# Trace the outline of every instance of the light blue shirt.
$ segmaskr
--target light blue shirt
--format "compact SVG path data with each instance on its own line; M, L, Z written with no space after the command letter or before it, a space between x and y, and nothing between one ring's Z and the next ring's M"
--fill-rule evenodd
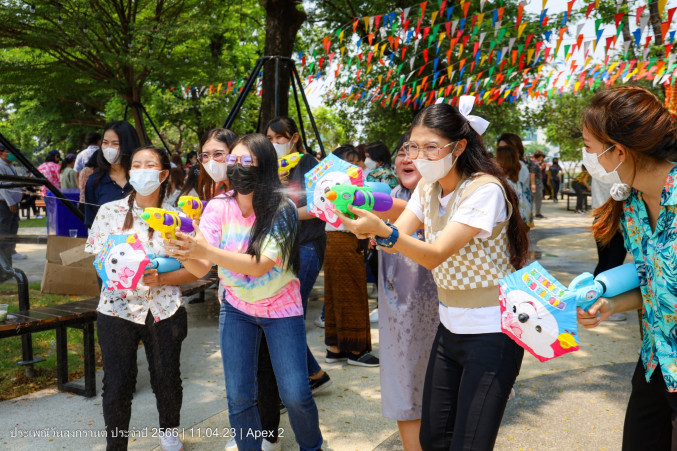
M22 200L22 195L21 188L13 188L9 189L0 189L0 199L6 202L8 206L12 206L17 204ZM0 159L0 175L17 175L17 173L13 166ZM0 187L3 185L0 183Z

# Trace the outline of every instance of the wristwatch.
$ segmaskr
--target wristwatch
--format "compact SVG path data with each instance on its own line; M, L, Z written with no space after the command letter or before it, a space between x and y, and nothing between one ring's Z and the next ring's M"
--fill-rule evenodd
M387 221L384 221L386 225L390 227L392 231L389 237L383 238L376 236L374 240L378 246L386 248L392 248L397 241L399 237L399 232L396 226Z

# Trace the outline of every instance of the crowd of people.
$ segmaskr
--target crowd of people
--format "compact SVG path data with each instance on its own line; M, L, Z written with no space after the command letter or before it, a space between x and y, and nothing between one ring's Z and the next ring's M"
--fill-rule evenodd
M136 350L143 342L157 402L162 450L182 450L178 432L182 400L180 355L188 324L179 286L218 268L219 331L232 440L224 445L227 450L276 450L281 446L277 432L282 410L287 410L300 450L326 449L314 396L333 382L318 361L380 368L383 416L397 421L404 450L492 449L525 352L501 330L497 282L527 263L529 228L541 214L544 194L556 200L563 172L556 159L548 166L541 151L527 159L519 136L504 132L491 155L481 137L489 123L469 114L474 98L462 96L463 108L437 103L421 110L393 150L379 142L363 146L341 145L332 154L363 169L364 180L388 183L394 206L384 213L349 208L352 216L336 211L343 223L335 228L308 213L303 177L322 159L304 146L296 123L288 117L276 117L265 126L265 133L239 136L227 129L211 129L185 160L153 146L140 146L134 128L124 120L107 124L102 135L87 136L87 148L76 156L50 152L42 168L55 185L81 188L89 233L85 250L98 254L110 233L136 233L148 254L177 257L183 268L166 274L148 269L135 290L102 290L97 326L104 366L103 409L109 450L127 449L126 436L113 432L128 429L137 370ZM668 111L651 93L636 87L608 89L596 95L583 115L584 170L571 186L583 194L597 183L606 184L607 195L595 198L594 232L601 261L596 273L622 262L626 249L633 256L641 281L641 288L613 299L600 298L588 311L577 310L580 325L590 328L618 313L642 307L644 337L626 416L623 449L674 447L677 381L675 331L677 279L671 265L675 258L677 129ZM140 218L145 207L175 208L178 197L188 194L208 201L194 232L166 241ZM325 355L316 357L307 346L305 320L311 291L323 267L325 307L317 323L325 328ZM376 273L380 356L373 355L367 291L367 271ZM289 171L278 171L278 160L296 151L303 156ZM0 147L0 173L14 173L9 152ZM2 197L0 208L15 212L17 199ZM247 431L274 431L264 438ZM581 199L576 211L588 208Z

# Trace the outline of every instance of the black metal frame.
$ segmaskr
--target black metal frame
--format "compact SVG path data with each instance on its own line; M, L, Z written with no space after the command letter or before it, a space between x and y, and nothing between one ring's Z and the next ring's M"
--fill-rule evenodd
M290 76L290 83L292 87L298 118L300 132L305 149L310 150L307 140L298 97L298 92L300 92L304 104L312 127L317 140L322 158L326 157L326 153L309 104L307 99L296 67L296 63L292 58L280 56L263 56L257 60L254 67L250 73L244 86L223 124L223 128L231 128L248 94L252 91L258 74L267 62L275 61L275 81L274 104L274 115L279 116L279 84L280 62L286 63Z
M151 141L147 134L145 125L143 121L143 115L147 118L157 135L160 139L164 147L167 151L171 153L167 145L155 124L150 116L147 111L144 105L140 103L136 103L132 104L126 104L123 120L127 120L128 111L130 107L137 111L137 117L139 117L141 121L141 127L144 138L145 141L150 144Z

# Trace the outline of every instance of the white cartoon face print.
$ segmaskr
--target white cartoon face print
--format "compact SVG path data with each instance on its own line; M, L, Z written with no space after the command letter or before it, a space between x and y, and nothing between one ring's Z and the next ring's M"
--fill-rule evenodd
M345 173L337 171L326 173L315 185L313 196L314 198L314 204L313 208L316 213L323 212L326 221L332 224L336 222L339 218L333 211L333 204L325 196L335 185L342 185L351 184L350 177Z
M106 258L104 265L109 280L109 284L117 282L122 288L131 288L134 275L137 273L139 264L145 256L144 250L135 250L129 243L121 243L110 249L109 254Z
M542 304L536 301L526 292L519 290L512 290L504 297L506 306L501 319L503 328L512 332L515 336L539 355L546 358L554 357L553 343L557 340L559 328L556 318Z

